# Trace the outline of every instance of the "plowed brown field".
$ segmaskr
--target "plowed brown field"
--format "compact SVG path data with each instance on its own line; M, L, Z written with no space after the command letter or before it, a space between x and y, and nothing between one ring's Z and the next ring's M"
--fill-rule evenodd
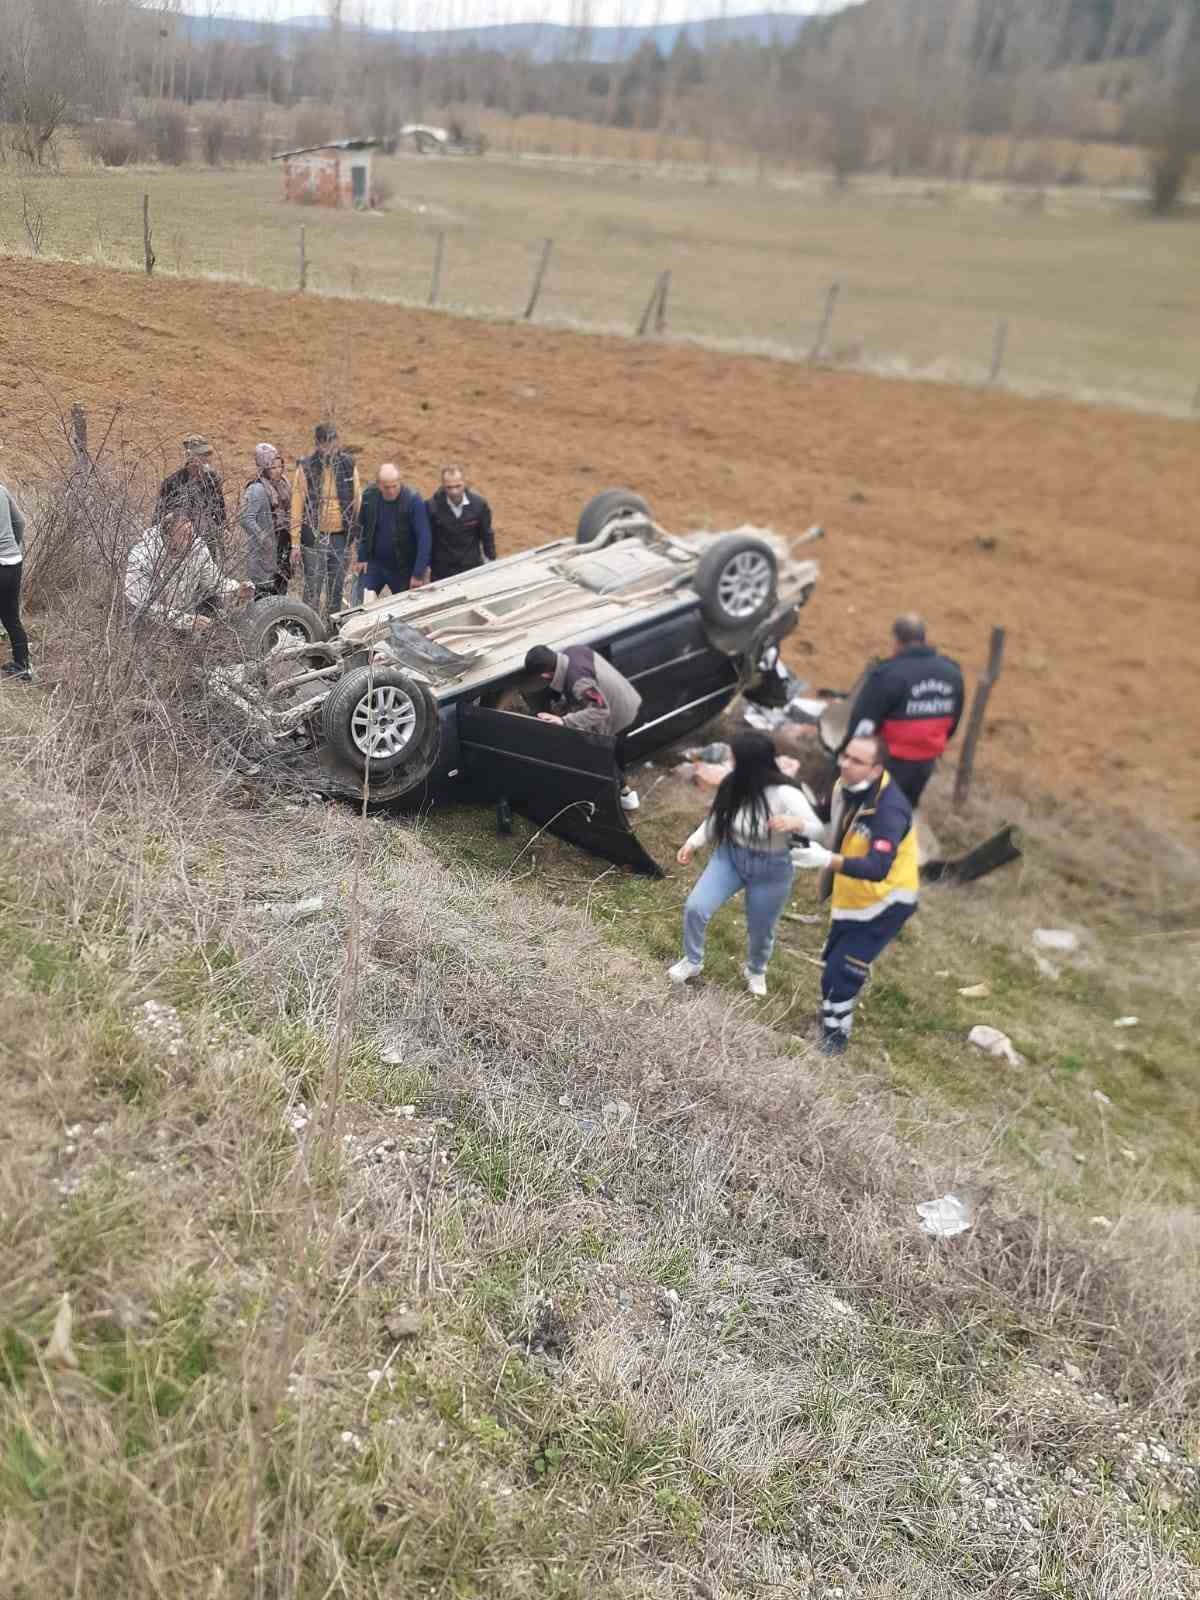
M995 694L983 764L989 771L1034 779L1062 796L1102 797L1186 824L1200 819L1200 749L1193 730L1200 679L1200 435L1195 425L1074 405L824 371L769 360L463 320L360 301L334 300L8 259L0 266L0 474L32 470L59 404L86 403L95 437L120 405L113 439L175 462L183 432L205 430L220 450L228 486L242 481L254 442L270 438L292 456L309 447L312 423L336 400L344 439L362 445L367 469L388 458L428 492L443 459L459 459L494 506L502 551L571 530L582 502L601 487L624 482L644 493L665 525L723 527L754 521L793 535L815 520L826 525L822 581L791 650L804 675L819 684L848 684L866 653L884 648L890 618L905 608L924 612L936 642L977 672L994 622L1010 630L1004 677Z

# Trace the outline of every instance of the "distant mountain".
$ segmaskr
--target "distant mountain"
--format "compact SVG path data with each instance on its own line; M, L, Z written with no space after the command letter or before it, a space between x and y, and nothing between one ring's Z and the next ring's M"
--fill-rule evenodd
M609 63L630 59L644 43L652 43L665 55L672 51L682 33L697 48L725 43L792 44L811 19L798 13L760 12L742 16L639 26L580 28L554 23L515 23L426 31L367 29L366 37L386 40L410 54L439 55L474 49L506 55L525 54L538 63L567 59ZM328 18L318 15L304 16L273 24L246 18L215 16L211 19L192 15L181 18L187 30L198 42L210 39L261 40L269 27L275 36L308 35L329 31ZM348 27L345 32L361 38L361 29Z

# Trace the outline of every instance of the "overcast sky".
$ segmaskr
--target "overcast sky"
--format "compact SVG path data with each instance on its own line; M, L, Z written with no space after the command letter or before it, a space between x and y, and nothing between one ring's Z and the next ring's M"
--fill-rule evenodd
M592 26L641 25L728 15L733 16L768 11L803 13L823 8L818 0L807 3L755 4L753 0L695 0L344 0L343 18L356 24L365 5L368 20L377 26L407 29L442 29L512 21L544 21ZM224 0L216 6L217 15L283 19L324 13L324 0ZM184 0L183 10L206 16L212 0Z

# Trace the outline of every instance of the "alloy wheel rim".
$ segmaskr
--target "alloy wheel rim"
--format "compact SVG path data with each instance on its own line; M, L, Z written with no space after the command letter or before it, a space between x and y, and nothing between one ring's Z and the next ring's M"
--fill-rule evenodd
M772 577L771 563L763 553L751 550L741 552L730 559L722 569L717 586L718 598L724 613L741 620L755 613L767 599L770 593Z
M416 708L409 694L394 685L381 685L359 699L351 715L351 737L357 749L368 759L392 758L400 754L411 740L416 722Z

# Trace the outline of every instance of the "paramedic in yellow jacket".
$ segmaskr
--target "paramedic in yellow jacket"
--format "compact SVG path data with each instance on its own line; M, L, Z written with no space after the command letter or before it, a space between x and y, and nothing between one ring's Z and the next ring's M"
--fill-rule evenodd
M795 848L791 855L797 867L821 870L821 899L831 897L831 927L823 954L822 993L822 1050L829 1055L844 1053L851 1029L854 1008L873 962L917 909L919 878L917 846L911 804L884 767L888 752L881 739L873 735L851 738L839 759L841 775L833 791L827 845L811 840ZM778 817L769 824L774 831L804 832L802 818Z

